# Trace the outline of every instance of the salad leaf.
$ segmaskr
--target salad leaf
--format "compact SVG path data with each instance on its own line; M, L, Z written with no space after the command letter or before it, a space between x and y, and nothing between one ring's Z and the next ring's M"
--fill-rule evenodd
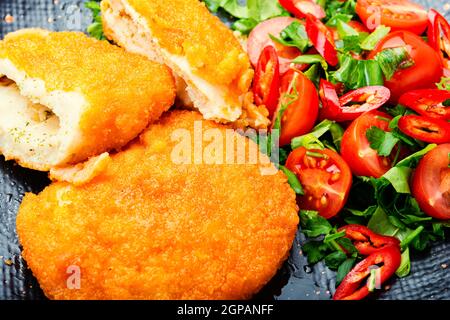
M321 55L317 54L313 54L311 55L301 55L296 58L292 61L292 63L297 64L319 64L322 66L323 70L327 71L328 67L328 65L324 58Z
M284 166L280 166L280 170L287 176L289 185L290 185L293 190L294 190L296 194L300 195L304 195L304 192L301 184L296 175L291 171Z
M336 285L339 285L348 273L350 272L354 265L356 260L355 258L349 258L342 262L337 271L336 278Z
M396 167L410 167L415 168L417 165L420 159L426 154L432 150L438 145L435 144L430 144L423 149L405 158L397 163Z
M411 194L408 182L412 169L408 167L398 167L396 166L392 168L386 173L382 176L386 179L391 183L394 188L396 192L400 193Z
M379 85L384 85L383 73L377 61L373 60L358 60L347 54L343 55L341 55L340 64L340 68L335 72L331 76L334 81L344 83L347 89L356 89L361 87Z
M378 53L375 57L375 59L378 63L384 74L386 79L390 80L394 74L398 69L404 69L410 67L414 65L414 60L410 56L406 48L404 47L397 47L395 48L391 48L385 49Z
M89 35L99 40L105 40L106 38L104 34L102 22L100 3L100 1L89 1L85 3L85 7L91 10L93 17L93 23L88 26L87 31Z
M288 15L290 14L276 1L256 0L247 0L245 4L243 4L238 0L204 0L205 4L211 12L216 13L221 9L223 10L238 20L233 23L232 28L246 34L250 32L258 23L273 17Z
M335 122L330 120L325 120L320 123L314 127L310 133L302 136L296 137L292 139L291 144L292 150L300 147L304 147L308 149L323 149L324 147L323 143L318 139L321 137L327 132L331 129Z
M330 249L328 245L320 241L308 241L307 243L302 246L302 248L303 252L307 255L308 261L310 264L314 264L320 261L326 257Z
M367 51L373 50L380 40L382 40L390 31L390 27L385 27L387 26L380 25L368 36L363 40L360 46L362 50L369 50Z
M306 30L304 25L297 21L294 21L280 33L280 37L278 38L274 35L269 35L273 40L285 46L294 47L298 48L301 52L305 52L311 45L311 44L307 35Z
M317 64L313 64L309 69L304 72L304 75L316 85L316 87L318 87L320 82L320 69L318 65Z
M450 90L450 78L442 77L439 83L436 84L437 88L443 90Z
M319 212L314 211L300 210L300 218L302 226L302 230L306 236L313 238L330 233L333 228L329 222L329 221L324 218L317 213Z
M333 270L337 270L340 266L341 265L347 260L347 256L344 252L340 251L334 251L326 256L325 259L325 263L329 268Z
M399 267L396 272L396 275L401 278L408 276L410 274L411 266L410 256L409 251L409 247L403 251L401 258L401 263Z
M335 27L339 20L346 22L350 21L355 15L355 11L356 1L354 0L341 1L337 0L332 0L326 2L325 10L327 23L328 26Z
M400 140L391 133L392 132L387 132L375 126L373 126L366 131L366 136L370 144L370 147L378 152L379 155L386 157L390 155L392 151L395 146Z

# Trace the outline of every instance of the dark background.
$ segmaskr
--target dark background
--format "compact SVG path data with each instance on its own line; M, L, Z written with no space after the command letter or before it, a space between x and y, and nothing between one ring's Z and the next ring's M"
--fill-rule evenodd
M20 254L20 248L15 229L16 212L25 192L39 192L49 183L45 173L39 173L23 169L12 162L6 162L0 155L0 299L41 299L45 297ZM0 39L8 32L27 27L39 27L54 30L72 30L84 31L91 20L90 11L84 8L83 1L65 0L0 0ZM445 267L450 264L450 241L434 244L430 250L420 254L412 253L412 274L404 279L396 279L387 284L388 288L380 293L374 298L383 299L450 299L450 268ZM256 298L261 299L280 299L284 300L305 299L310 300L329 299L334 289L334 274L322 264L308 266L306 257L301 254L300 244L305 239L299 233L293 246L290 257L278 274ZM433 7L448 17L450 16L450 0L421 1L426 7ZM13 23L7 17L8 15L13 17Z

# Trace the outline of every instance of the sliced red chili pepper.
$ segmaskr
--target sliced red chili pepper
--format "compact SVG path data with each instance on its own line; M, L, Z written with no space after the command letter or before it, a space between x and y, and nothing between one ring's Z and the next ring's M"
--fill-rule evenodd
M401 264L401 253L399 248L395 246L389 246L373 253L365 259L357 264L345 277L337 289L333 297L333 300L360 300L366 297L370 292L370 284L368 280L367 283L363 284L364 280L368 279L371 274L371 270L375 269L377 274L379 275L377 284L381 285L393 275Z
M320 115L320 119L328 119L341 122L354 120L362 114L369 111L377 109L389 100L390 96L390 92L388 88L381 86L368 86L351 91L341 97L336 101L337 94L331 88L332 84L324 82L322 87L321 85L321 90L323 94L322 102L323 104Z
M332 119L336 118L340 111L340 106L339 99L335 85L328 81L321 78L319 86L319 94L322 104L322 108L320 109L320 113L319 117L321 120L326 119Z
M323 19L326 15L323 9L320 5L315 2L311 0L279 0L279 3L288 11L293 14L300 19L305 18L307 14L311 14L318 19Z
M262 51L257 65L253 88L254 98L257 105L265 105L269 112L269 117L271 118L276 110L280 93L279 91L280 87L280 78L279 61L275 47L267 46Z
M428 41L431 47L432 47L440 54L444 64L444 66L448 66L448 60L444 56L444 52L447 56L447 58L450 58L450 25L448 21L439 13L435 9L430 9L428 16L428 31L427 33L428 37ZM441 39L441 31L443 36Z
M399 247L400 241L395 237L379 235L368 228L364 226L360 225L353 224L351 225L347 225L339 229L338 231L345 231L346 235L345 237L349 239L354 241L354 245L360 254L365 255L369 255L381 249L385 248L389 246L394 246Z
M445 90L433 89L424 89L422 90L414 90L406 93L401 96L399 100L399 103L410 108L420 114L428 117L445 120L450 120L450 108L444 105L444 102L446 105L450 98L450 91Z
M332 32L318 19L309 13L306 18L306 22L305 26L307 34L316 49L322 56L326 61L326 62L332 66L336 66L338 63L338 58L336 50Z
M450 124L447 122L442 120L430 118L422 116L408 115L409 116L404 116L399 120L398 125L399 129L403 132L411 137L425 142L441 144L450 142Z

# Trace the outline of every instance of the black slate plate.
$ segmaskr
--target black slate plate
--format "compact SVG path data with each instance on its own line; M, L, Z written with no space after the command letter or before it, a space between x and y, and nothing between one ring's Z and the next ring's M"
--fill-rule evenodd
M23 169L12 162L6 162L0 155L0 299L41 299L45 297L20 254L20 248L15 229L15 220L18 207L25 192L39 192L49 183L46 174ZM39 27L54 30L84 30L91 20L91 15L83 6L84 1L70 0L0 0L0 37L11 31L27 27ZM291 256L277 275L257 296L258 299L281 299L286 300L305 299L310 300L329 299L334 289L334 274L321 263L310 267L302 254L300 245L305 238L299 232L292 249ZM413 254L411 275L403 279L396 279L389 283L390 289L382 291L376 298L381 299L450 299L450 273L446 266L450 264L450 241L436 244L428 251L420 254ZM433 7L450 17L450 3L446 5L445 0L419 0L428 7ZM12 24L9 18L5 19L8 15L14 17Z

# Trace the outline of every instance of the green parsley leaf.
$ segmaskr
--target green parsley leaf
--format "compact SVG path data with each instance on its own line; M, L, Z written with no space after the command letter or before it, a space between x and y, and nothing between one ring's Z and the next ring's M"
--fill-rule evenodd
M325 235L331 232L332 228L331 224L324 218L317 213L319 212L314 211L300 210L300 219L302 226L302 230L307 237L315 238L321 235Z
M327 25L330 26L335 27L339 20L346 22L350 21L355 15L355 11L356 1L354 0L341 1L337 0L331 0L326 2L325 8Z
M307 243L302 246L302 251L306 254L308 261L310 264L314 264L320 261L325 258L330 249L328 245L323 243L322 241L308 241Z

